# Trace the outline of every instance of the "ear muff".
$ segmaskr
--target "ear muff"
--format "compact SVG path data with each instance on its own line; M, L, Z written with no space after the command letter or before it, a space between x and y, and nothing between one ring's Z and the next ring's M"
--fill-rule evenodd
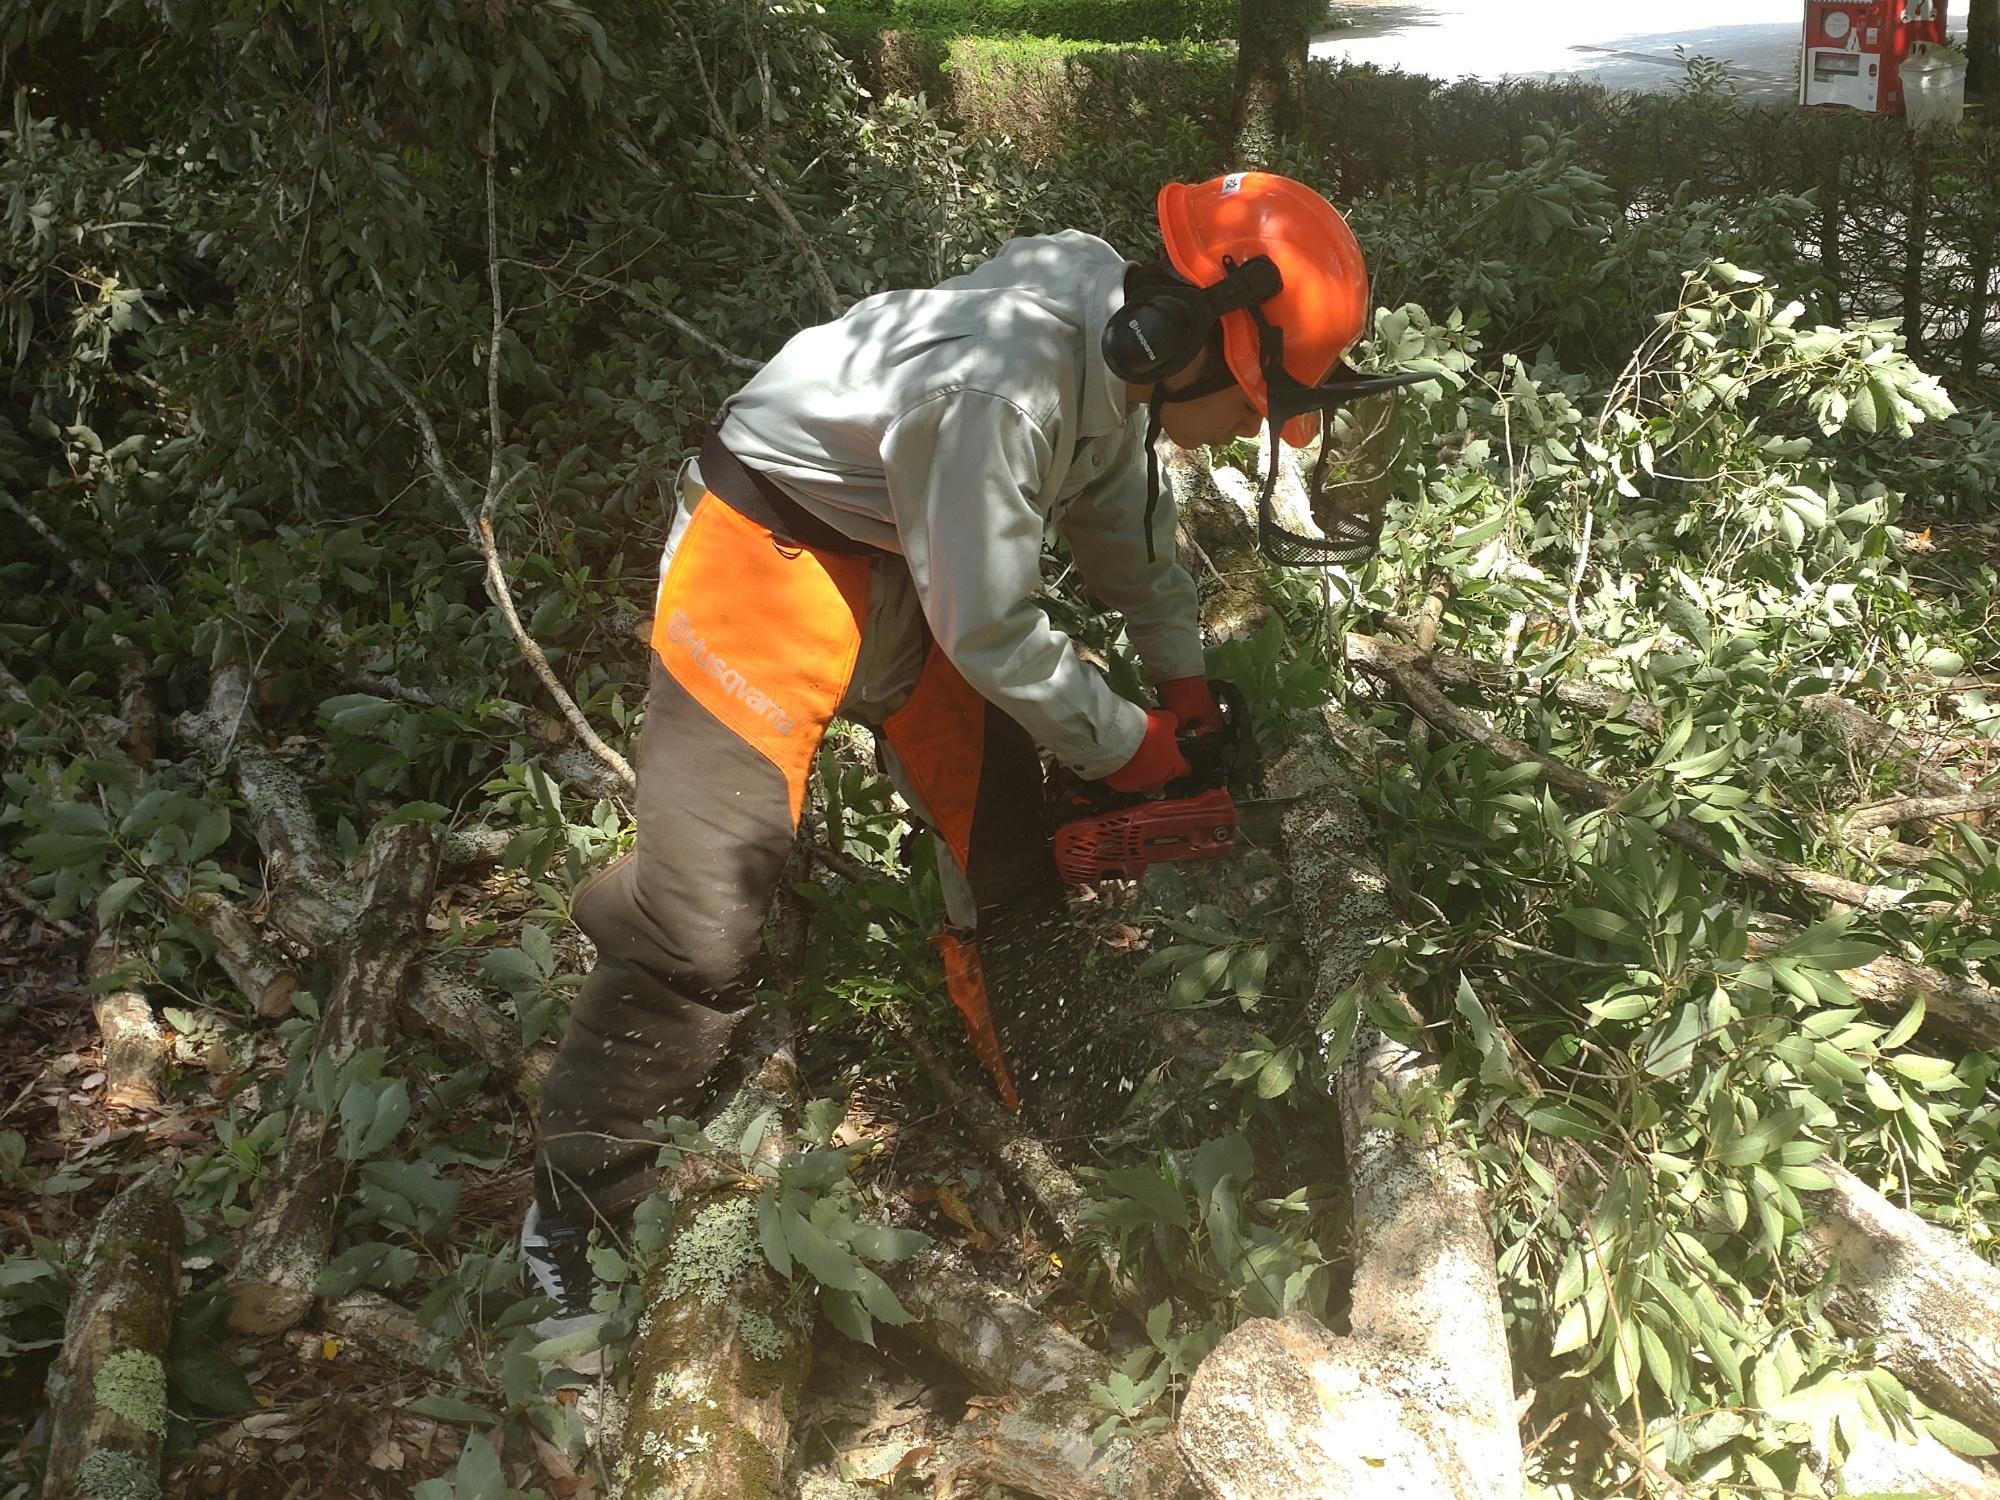
M1199 356L1218 317L1205 293L1197 287L1158 287L1121 307L1106 324L1100 346L1107 365L1117 377L1131 384L1153 384L1187 367Z

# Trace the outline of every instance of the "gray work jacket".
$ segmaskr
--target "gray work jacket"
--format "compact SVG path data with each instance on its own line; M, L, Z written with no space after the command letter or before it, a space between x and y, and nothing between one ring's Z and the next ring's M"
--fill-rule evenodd
M1116 695L1036 603L1045 526L1054 522L1091 590L1123 616L1129 636L1155 683L1202 672L1195 585L1175 559L1173 497L1162 494L1150 562L1143 527L1146 492L1145 417L1099 353L1103 326L1123 300L1125 259L1094 235L1072 232L1013 240L985 265L931 289L889 292L860 301L838 320L796 334L724 407L720 439L742 463L767 473L808 512L855 539L905 559L931 635L974 688L1021 723L1042 746L1086 777L1109 775L1135 754L1144 731L1144 711Z

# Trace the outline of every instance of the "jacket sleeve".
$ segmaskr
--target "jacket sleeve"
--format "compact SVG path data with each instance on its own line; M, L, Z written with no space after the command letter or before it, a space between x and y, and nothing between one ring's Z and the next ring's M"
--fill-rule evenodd
M1105 477L1080 495L1057 521L1086 584L1124 619L1127 633L1154 683L1203 674L1204 668L1196 586L1175 555L1175 500L1163 472L1162 491L1153 526L1154 559L1148 560L1144 523L1146 492L1143 430L1134 425Z
M1034 499L1054 454L1042 426L1012 402L986 393L960 389L936 395L898 418L884 434L881 453L899 536L927 622L938 645L975 690L1016 719L1036 741L1086 779L1116 772L1136 752L1147 723L1142 709L1115 694L1032 600L1040 587L1044 518Z

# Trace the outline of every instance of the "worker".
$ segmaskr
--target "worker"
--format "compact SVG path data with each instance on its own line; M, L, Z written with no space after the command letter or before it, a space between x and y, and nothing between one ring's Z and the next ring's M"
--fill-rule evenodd
M658 1121L698 1111L756 988L760 930L798 828L816 750L836 714L872 727L895 786L935 837L948 926L937 938L946 987L1004 1103L1031 1106L1090 1061L1089 1037L1061 982L1075 939L1043 827L1041 751L1122 793L1152 793L1189 771L1176 735L1221 723L1204 675L1195 586L1175 557L1173 505L1163 499L1154 447L1160 432L1186 449L1251 437L1265 421L1298 447L1357 377L1337 361L1365 323L1368 285L1360 249L1340 215L1309 187L1277 175L1249 172L1162 188L1157 205L1167 262L1135 267L1103 240L1077 231L1011 240L987 263L930 289L881 293L794 337L731 398L683 479L656 595L649 706L637 754L637 846L577 893L575 917L598 950L543 1092L535 1196L520 1238L529 1283L557 1304L545 1334L591 1322L587 1244L593 1227L611 1227L657 1183ZM1090 589L1120 614L1159 700L1145 708L1116 694L1037 604L1045 531L1053 524Z

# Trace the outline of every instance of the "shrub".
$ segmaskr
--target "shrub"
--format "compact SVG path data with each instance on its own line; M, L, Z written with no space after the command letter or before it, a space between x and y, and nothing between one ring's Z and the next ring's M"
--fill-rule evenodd
M917 29L945 35L1019 35L1101 42L1183 42L1220 40L1234 36L1237 6L1225 0L843 0L828 13L829 29L839 34L862 35L889 29Z

